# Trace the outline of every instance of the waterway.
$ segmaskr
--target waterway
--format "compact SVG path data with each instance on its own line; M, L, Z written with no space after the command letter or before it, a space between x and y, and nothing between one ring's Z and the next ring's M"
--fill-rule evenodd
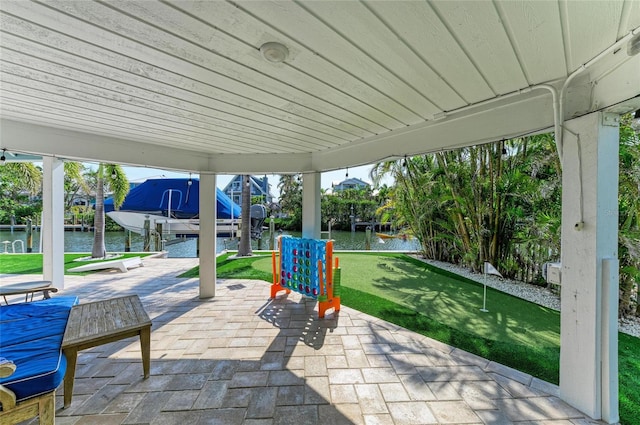
M365 250L365 232L332 231L331 237L334 241L334 250ZM67 231L64 235L65 252L90 252L93 244L93 232ZM371 250L408 251L415 251L419 249L419 242L414 239L404 240L395 238L382 240L372 234L371 245ZM21 252L21 244L13 241L22 240L26 251L26 233L22 231L0 231L0 253L5 252ZM196 257L197 244L195 238L190 238L185 241L165 246L169 257L178 258ZM105 245L108 253L123 252L125 245L125 232L105 232ZM232 250L237 249L237 239L217 238L217 245L218 252L228 249ZM132 233L131 251L138 252L143 250L143 237ZM40 232L33 232L32 245L33 252L39 252L40 242ZM262 249L269 249L269 232L263 232ZM300 232L283 232L294 236L301 237ZM252 249L258 249L258 241L253 240Z

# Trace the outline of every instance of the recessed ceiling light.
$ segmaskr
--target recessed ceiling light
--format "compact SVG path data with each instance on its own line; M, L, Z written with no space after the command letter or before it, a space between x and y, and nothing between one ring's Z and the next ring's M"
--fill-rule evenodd
M276 42L268 42L263 44L260 48L260 50L263 56L267 61L275 63L279 63L283 62L287 59L289 52L286 46L280 43Z

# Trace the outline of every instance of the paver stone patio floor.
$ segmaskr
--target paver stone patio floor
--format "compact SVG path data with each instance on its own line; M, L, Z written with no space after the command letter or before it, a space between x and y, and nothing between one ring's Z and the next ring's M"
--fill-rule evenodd
M72 405L62 410L62 388L57 391L56 424L61 425L151 424L156 425L272 425L355 424L378 425L441 424L579 424L596 423L558 398L558 388L526 374L483 359L344 306L334 317L318 319L316 302L294 293L269 301L269 283L248 280L219 280L214 299L198 299L198 279L176 278L180 274L198 264L198 259L144 259L145 266L126 272L108 271L82 276L65 276L65 288L56 295L74 294L85 302L138 293L153 323L151 346L151 377L143 380L139 340L131 338L83 351L79 355ZM2 279L8 283L33 277L4 275Z

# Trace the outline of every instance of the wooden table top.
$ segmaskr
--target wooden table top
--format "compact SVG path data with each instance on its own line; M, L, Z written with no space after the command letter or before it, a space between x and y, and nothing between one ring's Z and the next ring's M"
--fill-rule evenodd
M62 348L86 343L102 339L113 335L117 335L127 331L151 325L151 321L143 307L138 295L132 295L76 305L71 309L62 344Z

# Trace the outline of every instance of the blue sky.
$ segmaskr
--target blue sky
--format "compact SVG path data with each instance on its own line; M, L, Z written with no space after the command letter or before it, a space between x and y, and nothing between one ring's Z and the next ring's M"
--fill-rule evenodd
M132 181L162 176L174 178L189 177L189 173L181 173L153 168L139 167L123 166L129 180ZM321 179L321 188L326 189L331 187L332 183L337 183L346 179L346 169L343 169L334 171L323 173ZM370 183L369 172L372 166L370 165L351 168L349 168L349 177L355 177ZM274 196L279 197L277 187L279 180L279 175L267 175ZM218 175L217 182L217 187L224 188L232 178L232 175ZM198 177L195 173L192 177Z

